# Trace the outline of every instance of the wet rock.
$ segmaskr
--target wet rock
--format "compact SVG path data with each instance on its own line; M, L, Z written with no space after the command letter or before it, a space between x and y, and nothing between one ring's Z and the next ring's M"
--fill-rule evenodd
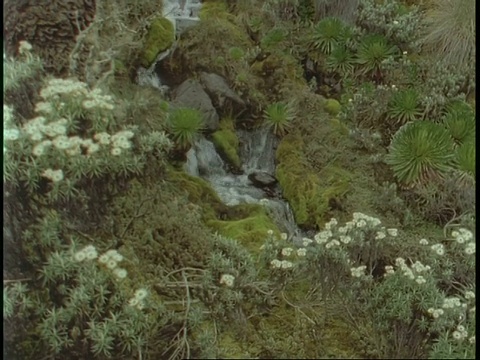
M216 108L220 109L224 107L226 103L231 103L229 104L239 112L247 106L240 96L231 89L226 80L222 77L216 74L212 73L208 73L202 72L200 76L200 80L206 91L210 96Z
M277 181L275 177L267 173L268 172L256 171L258 172L253 172L248 175L248 179L252 182L254 186L262 188L267 187L269 187L275 185Z
M172 105L175 107L187 107L195 109L201 112L204 118L206 128L211 131L216 131L219 127L219 117L208 94L204 91L201 85L198 81L192 79L188 79L178 86L172 93Z

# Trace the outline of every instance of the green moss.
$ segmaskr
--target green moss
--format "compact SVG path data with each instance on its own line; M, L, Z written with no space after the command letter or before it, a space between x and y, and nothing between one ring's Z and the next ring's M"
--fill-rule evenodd
M241 166L241 161L238 152L239 145L239 141L237 136L234 131L233 119L223 119L220 123L220 130L216 131L212 136L213 143L217 149L230 164L239 169Z
M269 217L262 206L254 204L243 204L232 207L229 211L229 216L233 220L211 220L207 222L207 225L219 232L223 236L237 240L253 254L258 254L260 246L263 244L267 236L268 230L273 230L274 234L278 237L280 236L280 231L274 223Z
M293 135L287 135L280 143L276 153L276 157L278 164L276 171L276 176L283 190L284 197L288 200L294 213L297 224L304 227L311 228L315 228L321 226L328 211L330 200L334 199L343 195L348 191L350 179L350 174L346 171L334 166L326 166L319 175L310 168L303 152L304 143L300 137Z
M220 199L215 191L208 182L200 178L189 175L182 171L177 171L170 168L167 172L167 177L168 181L173 182L177 188L187 193L189 201L201 207L204 220L215 218L217 218L217 215L226 211L227 207Z
M174 26L173 26L172 22L165 18L161 17L153 20L147 34L143 52L140 59L142 67L148 68L153 62L159 53L171 47L175 38Z
M341 109L341 105L340 104L337 100L333 99L327 99L324 105L324 108L330 115L335 116L339 113Z

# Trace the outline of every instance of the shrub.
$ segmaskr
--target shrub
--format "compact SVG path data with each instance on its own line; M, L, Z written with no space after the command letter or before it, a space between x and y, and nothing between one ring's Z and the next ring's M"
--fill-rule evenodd
M174 141L181 149L185 149L192 145L195 138L204 127L204 121L202 115L198 110L185 108L181 108L171 111L169 118L170 130L173 136Z
M291 106L292 105L281 103L275 103L268 106L264 111L264 118L267 126L272 128L274 134L278 136L282 136L286 134L290 126L290 122L294 119L295 115Z
M386 158L386 162L391 166L398 181L406 185L421 181L425 181L427 177L440 174L445 172L449 169L453 159L453 142L447 131L442 127L437 124L427 121L416 121L418 122L409 123L400 128L393 138L389 148L389 153Z

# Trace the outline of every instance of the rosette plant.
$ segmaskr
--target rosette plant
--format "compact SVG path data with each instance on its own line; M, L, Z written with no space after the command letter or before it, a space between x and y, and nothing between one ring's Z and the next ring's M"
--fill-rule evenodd
M456 145L460 145L475 138L475 132L476 128L475 115L470 105L462 101L457 101L447 107L447 111L442 120L442 124L447 128Z
M476 148L474 139L470 139L462 144L456 148L455 153L455 157L457 172L460 179L465 179L469 178L475 180L476 178L475 164L476 158Z
M169 119L170 131L177 146L182 149L185 149L192 145L195 138L201 131L204 127L204 121L202 115L198 110L186 108L177 108L170 113Z
M355 60L354 61L354 56L350 50L343 46L336 46L331 52L328 56L325 61L326 69L331 72L336 72L341 75L345 75L349 74L353 72Z
M391 166L395 176L399 182L405 185L410 185L420 182L424 182L429 178L441 175L451 169L454 160L453 141L446 129L440 125L429 121L416 121L405 124L401 127L394 136L389 147L389 153L386 157L386 163Z
M362 74L373 74L374 78L378 80L382 77L381 68L382 62L386 60L391 56L395 55L398 51L398 47L390 45L385 37L381 35L374 34L365 36L361 41L358 47L357 58L357 63L360 65Z
M319 21L315 27L314 26L313 33L311 39L311 44L315 49L319 49L321 51L325 54L330 54L335 47L342 42L346 41L346 37L350 34L349 29L340 19L333 17L328 17Z
M291 122L294 118L294 113L292 109L291 105L278 102L270 105L264 110L264 117L267 127L272 128L274 134L278 136L282 136L286 134Z
M419 93L414 89L410 88L408 89L400 90L394 93L388 105L388 109L387 114L392 121L395 125L402 125L410 121L418 120L421 117L422 113L420 105L420 98Z

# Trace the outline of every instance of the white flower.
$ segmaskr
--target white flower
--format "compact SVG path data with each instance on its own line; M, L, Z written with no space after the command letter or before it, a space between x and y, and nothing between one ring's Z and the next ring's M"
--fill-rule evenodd
M302 243L304 247L306 247L314 241L308 238L302 238Z
M398 230L394 228L390 228L392 229L387 229L387 232L390 236L395 237L398 235Z
M28 42L24 40L23 40L19 42L19 48L18 50L19 54L24 54L29 53L32 49L32 45Z
M101 132L103 133L98 133L93 136L93 138L103 145L107 145L110 144L111 135L105 132Z
M385 238L386 236L386 234L382 231L378 231L375 237L376 240L380 240Z
M128 304L129 306L133 306L133 307L138 305L140 302L140 300L138 298L134 297L130 299Z
M349 236L340 235L340 237L339 237L341 242L345 244L346 244L350 243L351 239L351 237Z
M97 144L93 144L88 147L87 152L88 154L92 154L100 150L100 146Z
M407 51L403 51L403 55L407 55Z
M84 251L79 251L75 253L74 256L75 261L80 262L84 261L86 259L86 255Z
M364 275L365 275L366 266L364 265L355 268L354 267L350 269L351 271L351 275L354 277L360 277Z
M360 228L365 227L367 224L365 220L362 219L360 220L356 223L356 225L359 229Z
M431 314L436 310L434 308L430 308L426 311Z
M435 244L431 246L431 249L435 251L438 255L444 255L445 252L443 244Z
M472 291L466 291L464 295L465 299L475 299L475 293Z
M119 156L122 152L123 151L119 148L116 147L111 150L111 154L115 156Z
M459 232L454 230L455 231L452 231L451 235L454 239L455 238L461 234Z
M267 232L267 234L271 236L271 234L272 236L274 232L273 231L273 230L269 229Z
M59 135L61 136L57 136L53 141L53 145L58 149L60 149L62 150L70 148L72 144L71 143L69 138L63 135Z
M280 236L281 240L282 240L286 241L288 237L289 236L285 233L281 233Z
M109 269L115 269L117 266L117 262L113 259L109 259L106 265Z
M83 249L83 253L84 251L86 255L86 257L88 260L92 260L98 257L98 253L96 249L93 245L89 245Z
M102 254L98 259L99 262L103 264L107 264L110 259L110 257L106 254Z
M394 25L398 25L400 23L396 20L394 20L393 23Z
M35 112L39 112L38 113L42 112L48 114L52 112L53 110L51 103L45 102L37 102L35 106Z
M228 287L232 287L234 282L235 277L229 274L223 274L220 279L219 283L222 284L226 285Z
M396 258L395 262L396 266L400 267L404 265L405 265L405 259L404 259L400 257L398 258Z
M32 154L38 157L39 156L43 155L44 153L45 145L44 147L43 143L38 143L38 144L34 146L32 150Z
M475 344L476 340L475 342L475 335L473 336L468 339L469 343L474 344Z
M475 254L475 250L476 244L474 242L470 242L470 244L469 242L465 248L465 253L469 255Z
M60 169L53 171L53 172L51 176L51 180L54 182L58 182L63 180L64 179L64 175L62 170Z
M136 299L142 300L147 297L148 293L148 291L146 289L142 288L137 290L136 290L134 295Z
M420 240L419 243L421 245L428 245L428 240L424 238Z
M272 266L272 267L277 268L281 267L282 262L277 259L272 260L270 263Z
M269 200L265 198L262 199L258 202L262 205L267 205L269 204Z
M473 239L473 233L467 229L463 228L460 228L459 230L461 235L462 235L465 240L465 241L469 241L469 240Z
M282 256L290 256L293 250L292 248L283 248L281 252Z
M306 256L306 249L304 248L299 248L301 249L297 249L297 255L302 257L305 256Z
M457 340L459 340L463 339L463 338L462 334L458 331L454 331L452 334L452 337Z
M348 230L349 229L345 226L346 227L340 227L337 229L339 234L346 234Z
M113 269L113 273L118 279L122 279L126 278L127 274L127 270L122 268L118 268Z
M457 243L461 244L465 242L465 239L461 236L457 236L455 240L456 240Z
M423 284L427 282L426 281L424 277L422 276L418 276L415 281L419 284Z
M292 262L285 260L284 259L281 263L281 267L284 269L292 268L293 264Z
M9 141L17 140L19 138L20 134L19 130L15 129L4 129L4 140Z

